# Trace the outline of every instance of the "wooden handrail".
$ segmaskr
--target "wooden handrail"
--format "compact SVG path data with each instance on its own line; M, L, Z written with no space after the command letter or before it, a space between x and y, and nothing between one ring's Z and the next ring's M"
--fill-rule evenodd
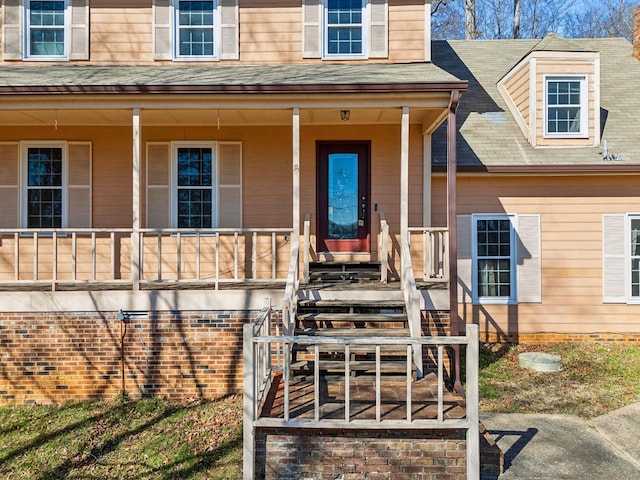
M379 211L380 227L379 252L379 260L381 264L380 269L381 279L381 283L388 283L388 266L389 254L388 250L389 246L389 226L383 211Z

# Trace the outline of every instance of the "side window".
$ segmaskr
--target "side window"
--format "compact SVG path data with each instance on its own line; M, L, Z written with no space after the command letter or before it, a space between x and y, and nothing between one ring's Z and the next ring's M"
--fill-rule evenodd
M68 59L68 40L67 1L26 1L26 27L25 32L26 58L59 59Z
M65 204L66 150L63 144L52 144L30 145L26 144L24 149L23 168L24 187L23 192L23 209L22 222L23 228L62 228L66 226Z
M629 218L629 232L630 236L629 241L629 260L628 258L630 273L630 299L640 301L640 215L631 215Z
M516 252L515 231L512 224L512 219L506 216L497 216L476 215L472 216L473 287L473 298L480 303L514 303L516 299Z
M216 2L210 1L177 0L174 5L175 11L175 57L185 59L212 59L218 57L218 43L216 39L218 27Z
M545 136L566 138L577 137L586 137L588 133L587 84L585 77L575 76L577 77L545 77Z

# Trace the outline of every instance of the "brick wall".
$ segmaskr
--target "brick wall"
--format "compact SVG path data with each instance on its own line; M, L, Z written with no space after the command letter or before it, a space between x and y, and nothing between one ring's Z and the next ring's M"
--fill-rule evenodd
M608 343L614 342L621 343L636 343L640 342L640 335L634 334L589 333L579 334L551 333L546 333L524 334L520 333L516 336L512 336L489 332L480 332L479 336L481 341L492 343L499 342L507 342L525 344L548 344L574 342L585 342Z
M242 391L242 325L258 316L258 312L212 311L181 311L177 312L154 312L131 316L121 343L124 324L117 317L117 312L95 312L16 314L0 313L0 404L52 403L114 397L123 391L121 349L124 345L124 388L130 397L155 396L178 399L199 398L214 398Z
M260 429L256 435L256 478L267 480L364 480L461 480L466 479L466 451L465 432L461 430L423 431L404 430L398 431L329 430L308 432L288 430Z

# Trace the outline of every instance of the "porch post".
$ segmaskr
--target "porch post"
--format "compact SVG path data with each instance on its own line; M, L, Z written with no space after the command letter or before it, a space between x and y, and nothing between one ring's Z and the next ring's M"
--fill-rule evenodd
M300 112L298 107L293 108L292 125L292 138L293 184L293 241L299 244L300 238Z
M409 107L402 107L401 134L401 177L400 220L400 231L401 245L405 245L408 238L408 225L409 203L409 194L408 190L409 186Z
M431 151L432 147L432 140L431 133L423 132L423 222L423 226L428 227L432 226L432 204L431 200L432 192L432 155Z
M451 335L456 336L460 334L458 314L458 291L457 268L457 209L456 205L457 197L457 189L456 177L457 173L456 138L457 133L456 112L460 97L460 91L453 90L451 96L448 113L447 130L447 203L449 238L449 294ZM459 346L454 347L455 355L454 390L462 391L460 375L460 367Z
M132 141L133 147L133 181L132 228L133 230L131 240L131 278L134 290L139 290L140 276L140 234L141 220L140 209L141 156L140 123L140 108L133 108L133 124L132 133L133 137Z

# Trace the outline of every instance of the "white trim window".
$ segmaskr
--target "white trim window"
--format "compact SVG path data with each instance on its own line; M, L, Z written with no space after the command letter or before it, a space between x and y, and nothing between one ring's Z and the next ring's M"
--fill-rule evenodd
M174 55L176 59L199 60L210 60L219 58L219 21L217 1L211 0L202 1L184 0L174 0L175 50Z
M212 228L217 226L217 166L216 143L194 142L189 143L177 142L172 144L172 186L172 224L177 228Z
M516 291L516 243L515 228L513 224L513 217L505 215L488 215L478 214L472 216L472 246L473 290L474 303L515 303L517 298Z
M546 76L544 81L545 93L545 137L574 138L582 138L588 136L588 107L587 80L585 76Z
M68 59L69 55L69 28L68 1L27 1L25 12L25 46L26 58L31 59L51 60Z
M365 58L367 53L365 49L367 45L367 19L366 0L325 0L324 7L324 57L329 58Z
M23 177L22 200L22 227L31 229L50 228L65 228L67 224L66 198L67 176L67 154L65 142L31 142L24 144L22 166Z
M628 260L629 272L628 276L629 288L629 301L633 303L640 303L640 214L628 215L628 234L629 242L628 247L629 255Z

